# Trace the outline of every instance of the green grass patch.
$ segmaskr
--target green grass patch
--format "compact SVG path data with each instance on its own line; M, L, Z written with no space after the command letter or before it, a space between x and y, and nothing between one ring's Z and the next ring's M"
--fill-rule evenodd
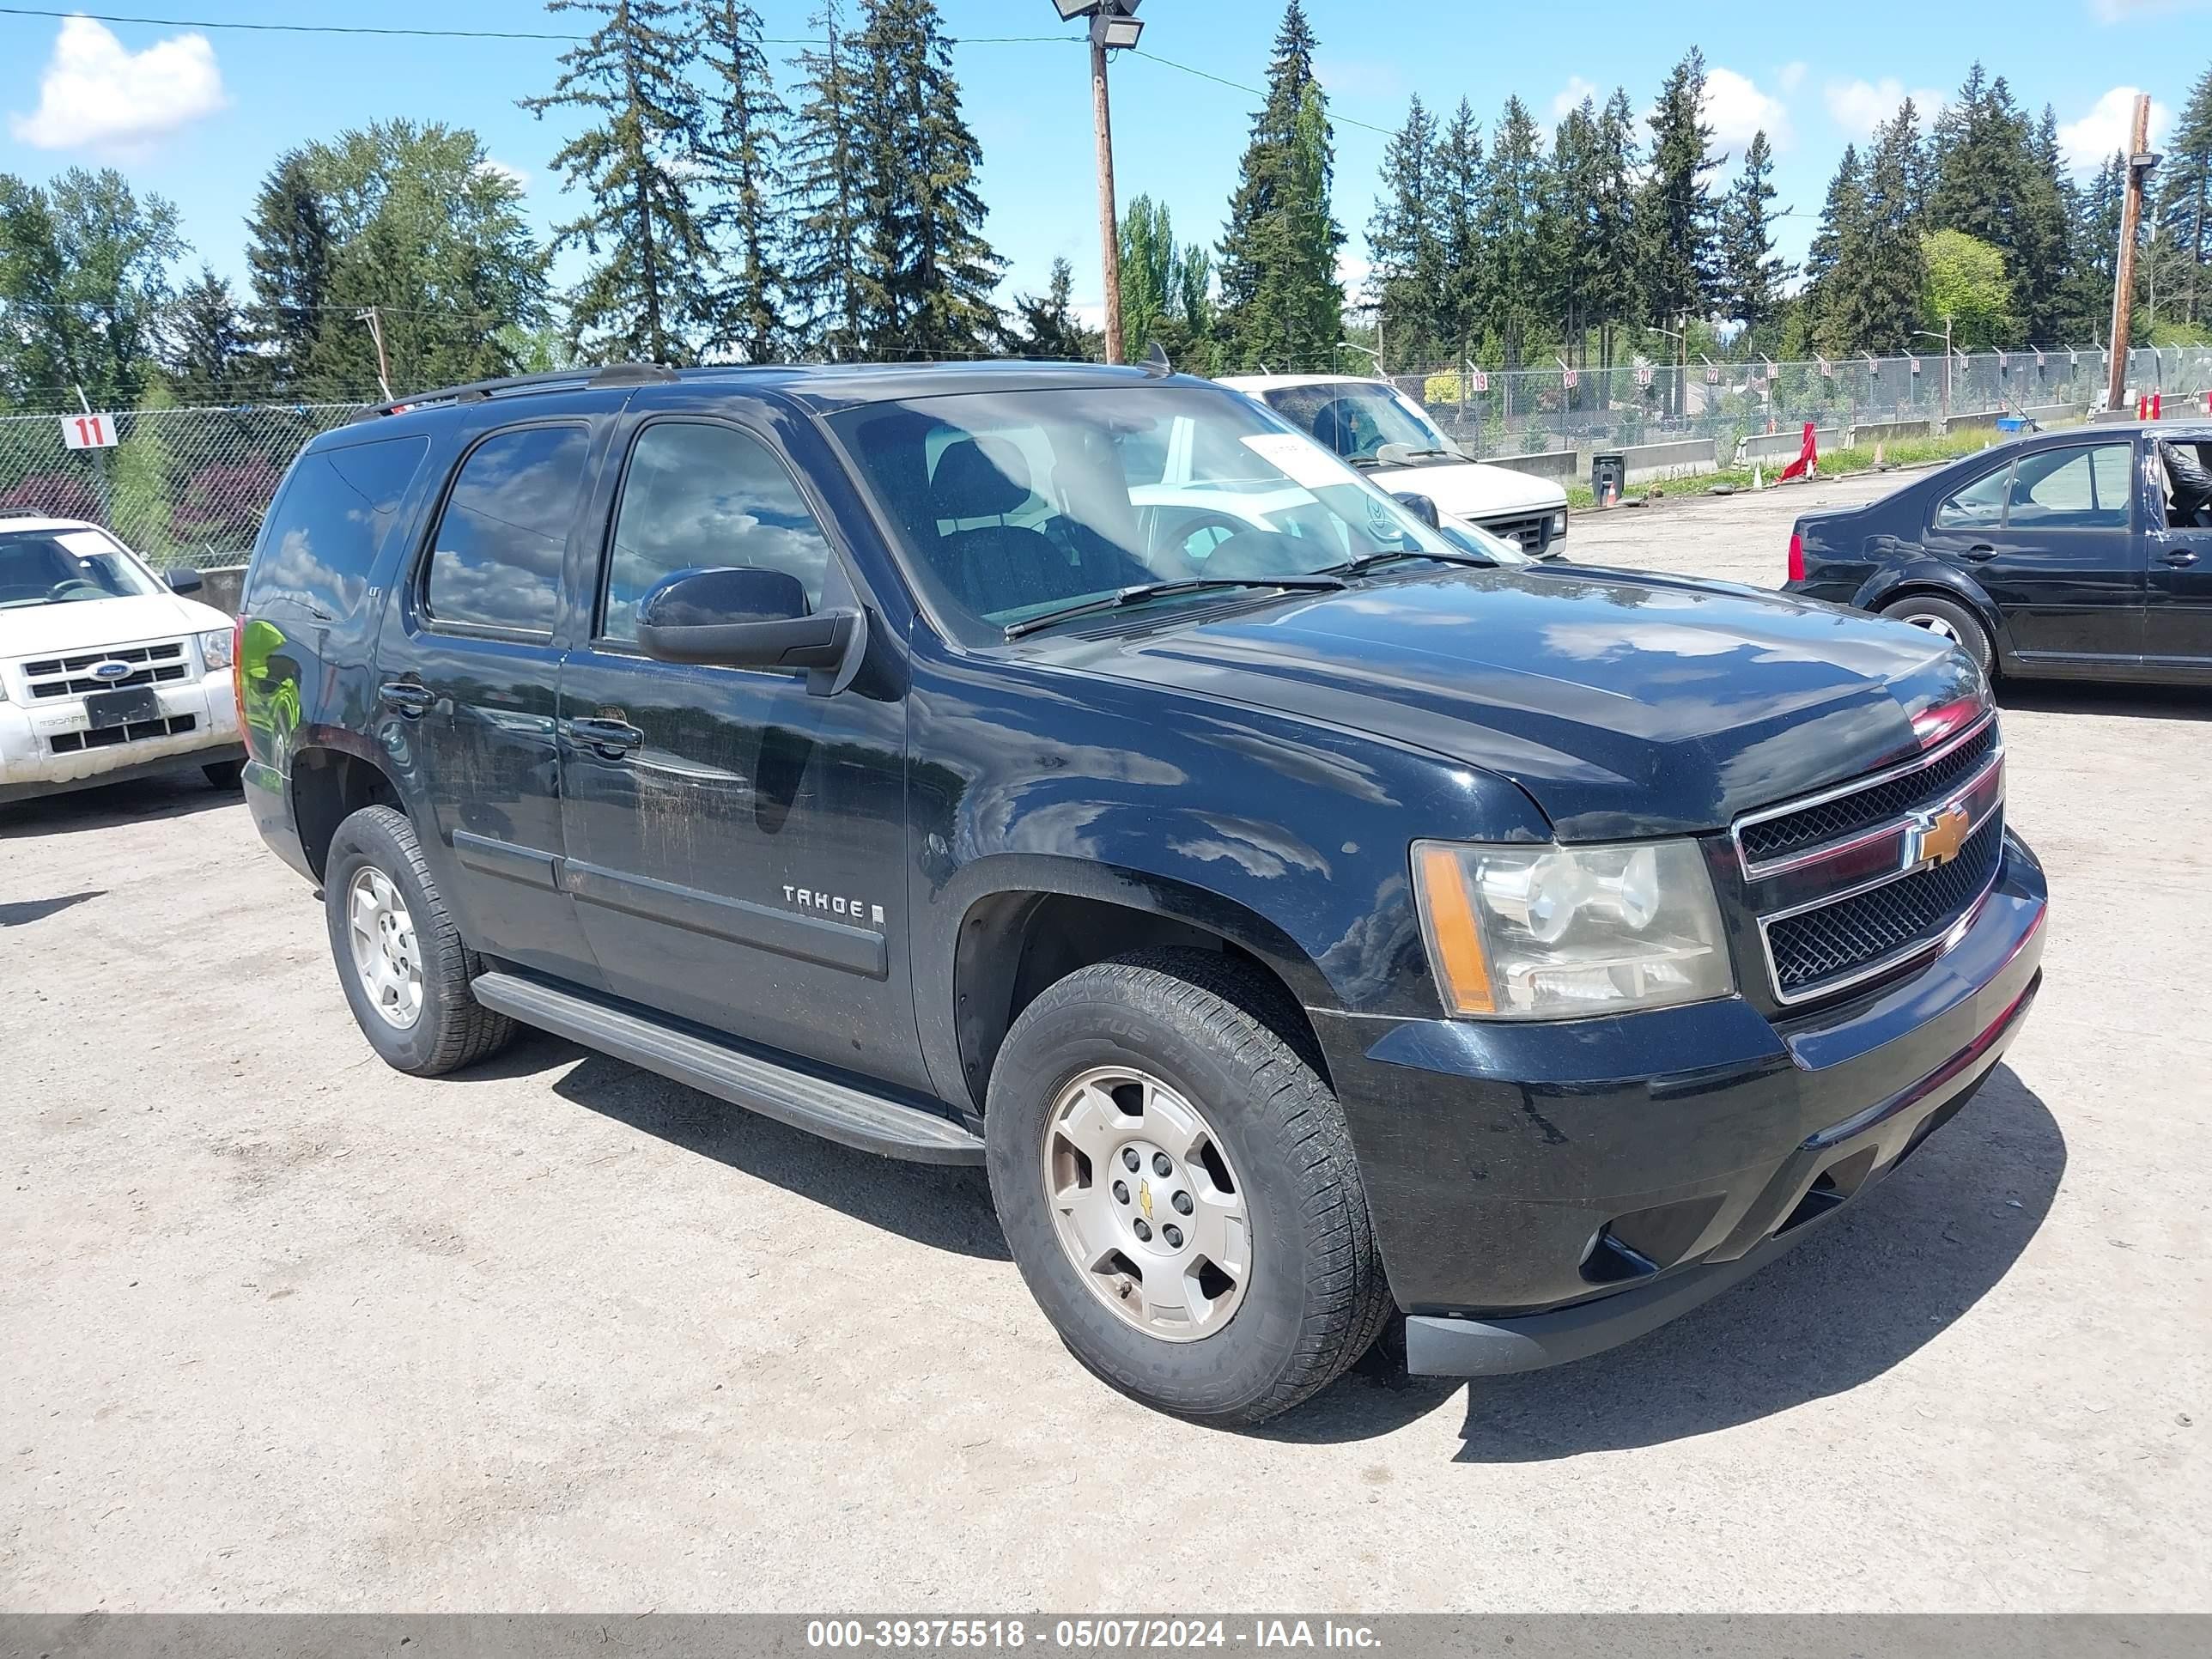
M1883 441L1883 462L1893 468L1943 463L1978 451L1999 441L2003 435L1987 429L1961 432L1940 438L1902 438ZM1668 496L1692 496L1710 493L1715 485L1728 485L1742 491L1751 489L1753 468L1730 466L1714 472L1668 481L1656 486ZM1870 471L1875 464L1873 445L1821 452L1818 468L1821 477L1834 477ZM1570 507L1584 510L1595 507L1595 498L1586 482L1570 482L1566 486ZM1765 481L1771 485L1786 461L1761 467ZM1631 486L1631 494L1650 486Z

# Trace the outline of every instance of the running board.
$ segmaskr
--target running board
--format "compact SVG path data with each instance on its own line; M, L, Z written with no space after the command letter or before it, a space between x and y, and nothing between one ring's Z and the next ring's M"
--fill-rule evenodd
M471 984L475 998L482 1006L799 1129L860 1149L898 1159L945 1164L981 1165L985 1143L965 1127L923 1108L803 1073L601 1000L507 972L486 972Z

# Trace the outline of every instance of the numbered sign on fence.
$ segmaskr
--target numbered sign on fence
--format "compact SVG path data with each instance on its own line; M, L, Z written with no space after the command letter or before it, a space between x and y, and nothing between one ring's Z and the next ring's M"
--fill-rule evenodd
M1564 381L1565 387L1571 390L1577 387L1579 380L1578 371L1571 367L1564 370ZM1649 370L1644 370L1644 374L1648 377Z
M2039 371L2046 366L2046 355L2043 350L2038 349L2035 353L2035 366Z
M115 446L117 442L112 416L106 413L63 416L60 419L66 447L70 450L99 449Z
M1709 364L1705 369L1705 382L1710 385L1718 385L1721 379L1720 368L1717 365Z
M1908 359L1910 373L1916 376L1922 373L1922 362L1916 356Z
M1636 384L1640 387L1649 387L1653 382L1653 368L1649 365L1638 365L1635 371Z
M1834 370L1833 364L1823 358L1818 360L1820 371L1824 378L1833 379Z
M1489 389L1489 374L1486 369L1474 368L1471 374L1471 389L1474 393L1486 393Z

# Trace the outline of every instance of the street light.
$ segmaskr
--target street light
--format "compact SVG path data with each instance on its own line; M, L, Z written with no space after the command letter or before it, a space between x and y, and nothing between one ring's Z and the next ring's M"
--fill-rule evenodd
M1376 378L1383 378L1382 355L1380 351L1347 339L1340 339L1333 351L1333 355L1346 349L1350 349L1364 354L1373 361Z
M1118 223L1114 179L1110 110L1108 89L1108 52L1136 47L1145 25L1133 15L1141 0L1053 0L1061 21L1090 19L1091 64L1102 245L1102 270L1105 289L1104 356L1109 365L1124 362L1119 272Z

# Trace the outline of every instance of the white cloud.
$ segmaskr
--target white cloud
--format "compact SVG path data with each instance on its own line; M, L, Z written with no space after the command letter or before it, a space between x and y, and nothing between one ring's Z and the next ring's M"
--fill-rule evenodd
M1880 125L1891 119L1908 94L1911 98L1923 127L1947 102L1947 94L1934 88L1908 88L1895 76L1871 82L1863 79L1826 83L1823 97L1830 116L1840 128L1855 137L1870 137Z
M1794 137L1788 109L1779 100L1759 88L1748 77L1723 66L1708 70L1702 110L1705 121L1713 128L1715 144L1734 154L1741 154L1755 133L1763 130L1776 151L1790 149Z
M1337 258L1336 272L1338 281L1348 295L1356 302L1364 296L1372 267L1371 261L1340 249Z
M2090 0L2088 9L2097 21L2106 25L2127 22L2204 9L2209 0Z
M2086 116L2059 125L2057 135L2061 150L2068 165L2077 173L2093 173L2113 155L2127 149L2130 141L2134 105L2140 88L2118 86L2104 93ZM2154 149L2172 114L2166 106L2153 100L2150 113L2150 143Z
M533 177L529 171L505 162L495 157L487 156L477 170L481 174L502 178L510 182L518 192L527 193Z
M40 105L31 115L11 115L9 126L17 141L41 149L135 149L225 107L227 101L213 48L203 34L181 34L132 53L100 22L82 16L65 19L40 82Z
M1778 73L1777 81L1780 90L1785 94L1794 94L1803 84L1808 71L1808 65L1802 60L1794 60L1783 66Z
M1586 98L1595 99L1599 89L1593 83L1579 75L1572 75L1551 101L1551 112L1554 118L1564 118L1569 112L1579 106Z

